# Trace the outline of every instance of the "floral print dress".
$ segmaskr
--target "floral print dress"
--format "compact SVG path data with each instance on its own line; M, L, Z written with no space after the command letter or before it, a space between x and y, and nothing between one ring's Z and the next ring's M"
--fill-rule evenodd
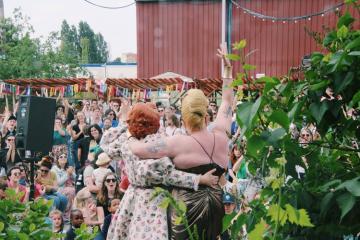
M159 196L151 200L154 191L153 186L161 184L188 188L198 190L199 175L184 172L176 170L172 161L168 158L141 160L130 152L128 144L133 140L128 139L128 134L124 133L118 138L109 144L106 149L108 154L112 157L121 155L124 162L125 171L129 179L130 184L112 221L108 232L107 239L136 240L162 240L169 239L168 231L167 210L159 207L159 204L163 201L163 196ZM143 141L153 141L163 136L158 134L147 136ZM106 138L103 143L107 143Z

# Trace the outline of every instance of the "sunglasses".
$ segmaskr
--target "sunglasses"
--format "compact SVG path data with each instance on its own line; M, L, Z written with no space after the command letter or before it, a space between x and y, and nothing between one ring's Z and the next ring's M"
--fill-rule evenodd
M20 169L20 172L25 172L25 169Z
M46 169L40 169L40 171L44 173L48 173L50 171Z
M213 104L210 104L211 107L215 107L217 105Z
M301 137L310 137L310 134L301 134Z
M114 183L117 182L117 179L113 178L109 179L106 179L106 181L107 183L114 182Z
M6 140L10 142L15 141L15 139L8 139Z
M64 155L60 155L59 158L66 158L66 156Z

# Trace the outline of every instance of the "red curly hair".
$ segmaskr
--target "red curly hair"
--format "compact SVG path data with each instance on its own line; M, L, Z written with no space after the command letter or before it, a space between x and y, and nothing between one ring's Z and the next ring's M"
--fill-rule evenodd
M148 135L153 134L157 132L160 126L160 118L159 114L152 109L147 105L143 103L137 103L130 112L128 116L128 120L127 120L129 132L133 135L132 136L138 139L142 139Z

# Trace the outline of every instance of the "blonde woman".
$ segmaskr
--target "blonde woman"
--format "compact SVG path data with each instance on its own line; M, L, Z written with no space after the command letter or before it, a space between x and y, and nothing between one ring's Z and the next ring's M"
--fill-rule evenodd
M228 164L228 141L227 132L230 132L230 128L232 120L232 106L234 95L231 85L232 79L232 68L228 59L224 58L227 52L226 45L223 44L218 52L223 59L225 64L224 69L222 97L222 102L217 114L212 131L208 131L206 127L206 119L207 109L209 104L208 100L202 91L197 89L191 89L186 95L182 102L182 107L181 112L188 136L178 135L146 143L137 141L130 144L130 148L133 153L142 159L168 157L172 158L174 163L177 168L190 173L201 174L205 173L211 169L216 168L215 175L222 176L226 169ZM173 194L176 198L184 201L187 205L187 218L191 228L197 227L198 233L206 239L215 239L221 234L222 219L224 215L224 209L222 201L222 192L221 188L218 184L215 188L201 186L198 191L182 189L174 189ZM187 231L183 225L172 225L172 239L188 239ZM174 213L171 220L175 221L176 217Z
M87 188L84 188L78 192L75 199L74 204L74 208L77 209L81 210L81 211L83 215L85 224L89 226L99 226L103 224L104 220L104 214L103 210L101 206L97 207L96 201L92 196L90 192Z

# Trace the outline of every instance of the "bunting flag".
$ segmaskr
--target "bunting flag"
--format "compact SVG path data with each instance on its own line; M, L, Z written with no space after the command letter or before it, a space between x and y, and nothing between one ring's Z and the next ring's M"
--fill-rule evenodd
M91 90L92 84L91 80L90 79L86 81L86 91L89 92Z
M78 93L79 91L79 86L80 85L76 84L74 86L74 94Z

